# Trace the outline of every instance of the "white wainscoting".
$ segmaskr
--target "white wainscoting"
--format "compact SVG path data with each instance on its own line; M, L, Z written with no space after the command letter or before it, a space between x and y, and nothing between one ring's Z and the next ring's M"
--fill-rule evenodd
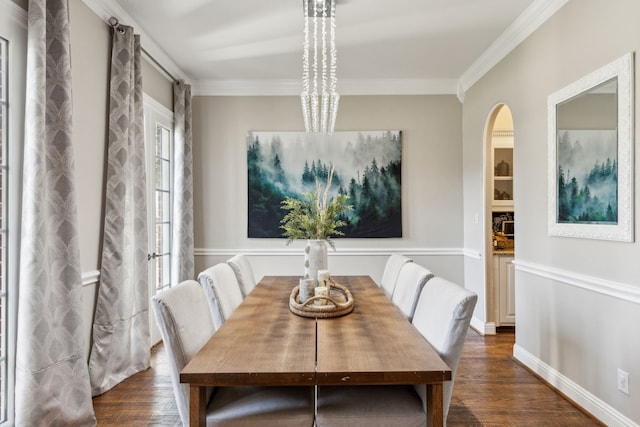
M555 388L608 426L638 427L638 424L626 417L618 411L562 374L528 352L516 344L514 347L514 358L522 363Z
M602 400L523 348L516 343L514 347L513 357L587 411L609 426L639 426L639 425ZM555 268L518 260L514 261L516 270L564 284L634 304L640 304L640 287L625 284Z

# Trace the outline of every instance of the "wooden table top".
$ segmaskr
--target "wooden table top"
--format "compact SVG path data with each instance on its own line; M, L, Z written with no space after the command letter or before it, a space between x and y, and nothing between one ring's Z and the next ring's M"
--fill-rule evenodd
M269 276L264 278L202 349L181 372L181 382L197 386L212 385L334 385L357 384L429 384L451 379L451 371L427 342L368 276L339 276L334 278L336 282L350 289L354 299L354 311L346 316L324 319L304 318L291 313L288 307L290 291L298 284L298 278L291 276Z
M297 283L297 278L288 278L283 280L273 277L263 279L207 343L181 372L180 381L197 385L313 385L315 380L316 336L316 328L315 319L305 318L292 314L289 309L289 300L290 292Z
M335 278L336 282L348 287L353 295L355 305L353 312L340 318L330 319L318 319L317 344L318 349L317 364L318 384L325 385L364 384L424 384L451 379L451 371L421 334L408 322L404 316L369 276L347 276Z

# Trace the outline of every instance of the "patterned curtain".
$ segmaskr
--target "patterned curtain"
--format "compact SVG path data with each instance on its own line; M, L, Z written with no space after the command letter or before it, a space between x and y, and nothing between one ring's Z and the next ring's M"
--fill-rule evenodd
M192 134L191 87L182 81L174 82L174 137L175 141L174 168L174 197L173 216L174 220L173 233L172 283L176 284L184 280L195 278L194 265L193 205L192 148Z
M66 0L30 0L28 10L28 49L23 192L17 346L16 351L15 422L16 426L84 426L97 424L92 405L89 378L84 351L82 289L72 140L72 104L68 5Z
M104 219L103 245L100 280L93 327L93 342L89 363L89 369L93 396L101 394L130 376L150 366L149 303L147 260L148 243L147 222L145 162L143 131L143 105L140 40L131 27L120 26L113 30L111 66L108 159Z

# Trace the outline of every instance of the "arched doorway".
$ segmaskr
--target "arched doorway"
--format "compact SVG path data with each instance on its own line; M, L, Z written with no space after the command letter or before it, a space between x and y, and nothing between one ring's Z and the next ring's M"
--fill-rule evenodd
M513 262L515 254L514 172L514 126L511 111L506 104L497 104L489 115L487 124L486 153L487 164L485 168L486 174L486 224L485 233L486 251L486 302L487 324L494 324L497 332L502 328L515 328L515 278Z

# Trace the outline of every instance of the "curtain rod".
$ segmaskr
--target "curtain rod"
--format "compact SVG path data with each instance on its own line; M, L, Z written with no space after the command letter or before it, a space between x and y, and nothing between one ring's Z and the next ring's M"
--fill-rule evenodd
M179 80L174 77L161 63L157 60L145 49L141 45L141 50L145 57L151 61L168 77L174 82L179 82ZM108 24L116 30L119 30L120 24L117 18L112 16L108 20Z

